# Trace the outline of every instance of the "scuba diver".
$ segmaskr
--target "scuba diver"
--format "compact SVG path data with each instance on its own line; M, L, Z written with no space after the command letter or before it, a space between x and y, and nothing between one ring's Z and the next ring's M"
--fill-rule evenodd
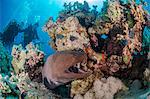
M38 23L33 24L35 25L30 24L28 27L21 31L24 32L24 47L31 42L33 41L31 40L38 39L39 39L37 32L37 29L39 25Z
M0 34L0 38L4 45L7 46L11 47L12 43L13 44L15 36L17 36L20 31L21 33L22 29L22 25L18 23L17 22L16 20L12 20L12 22L11 20L5 29L4 32Z
M60 51L62 52L57 52L54 54L48 57L46 62L44 66L42 71L42 75L44 83L44 84L47 88L51 90L52 89L54 89L61 85L63 85L76 79L77 79L83 78L88 76L93 72L87 71L81 70L81 69L73 67L75 68L73 70L72 66L73 66L77 64L78 63L86 63L87 61L87 56L84 52L74 51ZM72 68L72 70L70 69Z
M31 42L33 41L31 40L38 39L39 39L37 33L37 29L39 25L38 23L33 24L35 25L30 24L27 28L23 29L24 23L22 22L19 24L16 20L12 20L12 22L11 20L5 29L4 32L0 33L0 39L4 45L4 46L8 46L10 49L12 45L13 45L15 37L20 33L24 33L24 38L23 45L25 46Z

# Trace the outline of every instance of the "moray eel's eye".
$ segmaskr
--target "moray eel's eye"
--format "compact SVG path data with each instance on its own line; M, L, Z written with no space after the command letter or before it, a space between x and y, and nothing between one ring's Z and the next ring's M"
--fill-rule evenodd
M73 41L77 40L78 38L74 36L70 36L70 40Z

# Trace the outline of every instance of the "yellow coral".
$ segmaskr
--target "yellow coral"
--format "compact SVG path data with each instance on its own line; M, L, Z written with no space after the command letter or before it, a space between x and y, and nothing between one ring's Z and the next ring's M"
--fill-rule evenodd
M93 83L95 80L96 79L98 79L102 77L104 75L99 71L95 71L93 74L86 78L73 81L71 84L71 96L73 97L75 95L80 94L84 94L92 87Z
M84 79L80 80L76 80L71 83L71 96L73 96L77 94L85 94L89 88L91 88L93 82L95 78L95 76L94 75L90 75L90 76Z
M24 65L26 56L26 52L22 50L21 46L19 46L19 50L18 51L20 52L16 53L15 51L17 51L16 48L16 46L14 46L12 50L12 56L14 54L18 54L19 56L18 57L14 57L12 61L12 65L16 74L17 74L21 71L24 70Z
M108 4L109 6L107 10L108 11L108 15L112 22L119 22L123 16L122 11L123 13L123 8L120 4L118 0L108 0Z

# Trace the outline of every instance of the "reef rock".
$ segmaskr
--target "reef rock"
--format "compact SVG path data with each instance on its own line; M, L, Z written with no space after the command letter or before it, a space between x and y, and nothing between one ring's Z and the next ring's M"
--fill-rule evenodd
M119 91L124 90L126 90L126 88L124 84L118 79L110 76L110 78L109 76L106 80L106 78L96 79L93 84L93 87L84 94L85 95L78 94L74 96L74 99L114 99L114 95Z
M14 71L11 71L11 74L9 75L0 74L0 96L3 98L8 98L6 97L10 95L13 96L20 96L18 97L25 99L23 98L33 99L39 97L37 98L43 99L51 97L52 98L57 97L59 97L55 95L47 89L45 87L41 82L42 82L41 79L42 81L41 69L44 64L44 54L43 52L39 50L38 46L36 46L31 43L27 45L25 49L20 45L14 45L11 53L13 58L12 60L12 64Z
M27 49L23 49L21 45L18 46L16 45L13 46L12 53L13 58L12 63L14 69L16 74L18 74L22 72L23 71L27 72L31 80L38 81L36 82L41 82L41 77L42 79L41 70L43 65L44 67L44 52L43 52L38 49L39 48L35 46L31 43L27 45L26 48Z
M11 54L13 57L12 61L12 65L16 74L17 74L23 70L24 70L25 59L26 57L26 52L24 51L22 46L20 45L16 46L15 44L12 49L12 53Z
M144 28L146 24L147 17L146 11L143 9L142 4L138 4L134 1L128 1L126 4L118 0L106 0L102 9L101 13L96 14L95 20L89 21L91 17L90 9L84 9L84 5L88 6L87 4L78 6L78 2L75 3L74 7L71 6L71 3L67 4L64 4L65 8L60 14L58 19L54 22L51 17L45 26L44 26L43 30L47 32L52 39L50 42L52 47L57 51L74 50L83 51L87 54L88 58L86 66L85 65L86 70L94 71L92 75L84 79L76 80L72 82L71 93L72 96L78 97L82 94L86 94L88 98L89 97L94 97L91 90L88 92L89 96L86 92L91 89L94 82L96 78L107 77L112 76L121 77L119 78L125 77L129 78L129 75L131 78L134 73L130 73L139 65L135 66L135 62L134 62L136 54L139 55L143 49L142 44L142 37ZM115 93L117 93L117 89L118 90L122 88L118 87L115 89L114 87L114 92L108 92L108 95L103 95L102 93L106 94L105 91L101 91L100 96L102 98L95 97L99 99L103 98L110 99L107 97L113 98ZM144 59L139 61L141 64ZM101 81L97 81L98 83L102 83ZM137 72L141 71L136 69ZM87 21L86 18L90 18ZM96 76L98 72L99 76ZM91 25L87 25L86 22L89 24Z
M68 18L63 22L55 23L54 23L51 21L48 22L47 25L44 26L44 30L46 30L53 39L52 43L55 43L51 46L53 47L57 50L60 51L67 50L80 49L84 49L84 45L88 45L89 43L89 41L87 33L85 28L80 25L78 19L75 17L70 17ZM52 25L49 25L50 24Z

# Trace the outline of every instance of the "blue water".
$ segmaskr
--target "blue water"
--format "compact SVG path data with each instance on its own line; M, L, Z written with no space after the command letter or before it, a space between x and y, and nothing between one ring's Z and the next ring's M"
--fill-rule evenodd
M48 43L50 39L47 33L43 32L42 29L42 28L46 22L49 18L51 15L55 20L58 16L59 12L60 11L64 8L63 7L64 2L75 2L76 0L0 0L0 32L2 32L10 21L16 18L17 22L24 22L24 25L25 27L29 25L29 24L33 24L37 22L39 23L39 27L37 29L39 40L35 40L32 42L36 43L40 43L42 47L42 49L46 54L47 56L55 52L49 45ZM95 5L99 6L98 7L98 11L100 11L102 6L103 6L103 1L106 1L104 0L77 0L77 1L81 2L86 1L88 2L90 6ZM21 44L23 41L23 37L22 39L23 34L21 31L15 38L14 40L14 44ZM150 0L143 0L146 1L148 4L148 6L144 8L147 9L150 13L150 8L149 3L150 5ZM150 37L150 32L147 28L147 31L144 32L147 37ZM105 35L102 35L101 38L105 39L109 36ZM146 38L149 39L150 39L150 38Z
M0 32L2 32L6 26L11 20L15 19L19 22L24 22L25 26L27 26L30 24L37 22L39 22L39 26L37 30L40 41L42 41L43 47L44 52L48 55L54 52L50 46L48 44L49 39L50 39L47 33L45 33L42 31L42 27L51 15L54 19L56 19L59 13L63 8L64 1L65 2L76 2L73 0L0 0ZM98 5L98 11L100 11L100 10L103 5L103 1L106 1L104 0L85 0L86 1L88 2L90 6L94 5ZM20 36L16 36L19 37L15 39L15 44L22 42L22 38ZM145 9L150 12L150 7L149 5L147 7L146 5ZM149 4L150 4L150 1L148 0L143 0L145 1ZM78 0L76 0L82 3L84 0ZM122 0L124 1L126 0ZM20 33L19 35L21 35Z
M24 22L24 23L26 26L33 23L38 22L39 22L38 33L39 38L42 42L44 49L43 47L44 52L48 55L54 52L50 47L48 44L49 39L50 39L47 33L45 33L42 31L42 27L51 15L55 20L57 18L59 11L60 11L64 8L63 7L64 2L74 2L74 0L0 0L0 31L3 31L6 26L11 20L15 19L19 22ZM98 10L99 12L102 6L104 0L84 0L86 1L88 2L90 6L94 5L98 5ZM15 39L15 44L22 42L22 38L19 36L22 34L19 34ZM79 0L77 1L81 2L81 3L85 1L83 0Z

